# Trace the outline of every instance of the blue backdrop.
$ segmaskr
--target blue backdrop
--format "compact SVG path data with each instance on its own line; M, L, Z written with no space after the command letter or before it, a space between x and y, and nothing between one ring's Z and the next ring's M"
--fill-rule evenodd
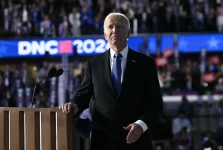
M70 52L69 55L73 55L73 49L77 49L78 54L81 56L86 56L97 55L107 50L109 46L107 41L102 37L85 37L81 38L63 38L41 39L14 40L0 40L0 57L6 58L13 57L39 57L44 56L47 50L51 56L60 56L64 50ZM177 40L179 53L196 53L200 52L203 47L209 52L223 52L223 34L177 34ZM144 52L148 49L150 54L156 54L157 48L158 48L157 43L157 36L153 35L149 35L147 36L134 36L128 39L128 45L133 49L140 52ZM160 38L160 47L161 53L167 49L174 49L174 35L162 35Z

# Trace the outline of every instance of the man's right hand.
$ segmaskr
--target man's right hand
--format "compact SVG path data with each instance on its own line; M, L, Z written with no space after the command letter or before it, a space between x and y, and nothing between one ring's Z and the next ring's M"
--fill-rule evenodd
M78 111L79 109L77 105L71 102L69 102L65 104L59 106L59 109L61 109L63 113L73 113L75 115Z

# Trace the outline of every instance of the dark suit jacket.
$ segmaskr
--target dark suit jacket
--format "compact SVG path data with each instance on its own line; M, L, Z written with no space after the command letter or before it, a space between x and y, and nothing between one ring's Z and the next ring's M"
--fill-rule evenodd
M108 51L87 61L85 70L85 74L81 84L74 97L74 101L78 106L80 112L87 108L88 108L91 96L94 104L94 111L92 115L93 125L91 143L91 149L103 150L116 149L121 146L121 150L126 149L138 150L151 149L151 140L149 136L149 133L162 111L162 99L157 74L157 69L153 59L150 57L136 52L129 48L126 65L123 78L121 90L119 95L116 95L112 82L110 63L110 51ZM126 144L126 138L128 131L124 131L123 127L138 120L142 120L147 124L148 130L142 134L138 141L133 144ZM99 146L95 145L99 144Z

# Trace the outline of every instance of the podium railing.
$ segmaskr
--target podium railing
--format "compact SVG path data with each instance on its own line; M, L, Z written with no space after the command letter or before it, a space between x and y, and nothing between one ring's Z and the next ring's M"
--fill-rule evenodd
M74 118L70 115L65 114L57 108L26 108L4 107L0 107L0 150L78 150L78 139L76 135L76 130Z

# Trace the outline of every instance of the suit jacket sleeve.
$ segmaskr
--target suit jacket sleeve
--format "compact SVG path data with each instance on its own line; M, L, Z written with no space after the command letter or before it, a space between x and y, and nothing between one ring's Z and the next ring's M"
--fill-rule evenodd
M151 69L148 69L146 74L149 78L148 79L148 83L146 83L148 88L146 89L148 90L145 101L145 105L146 103L144 113L141 117L140 120L144 121L149 129L150 129L155 125L161 114L163 109L162 98L159 81L158 78L157 73L157 69L155 63L153 59L149 59L149 62L148 62Z
M91 98L93 94L92 78L91 74L91 70L89 61L86 62L86 63L84 75L83 79L73 98L73 102L78 105L79 111L78 113L80 113L84 110L89 107L89 103Z

